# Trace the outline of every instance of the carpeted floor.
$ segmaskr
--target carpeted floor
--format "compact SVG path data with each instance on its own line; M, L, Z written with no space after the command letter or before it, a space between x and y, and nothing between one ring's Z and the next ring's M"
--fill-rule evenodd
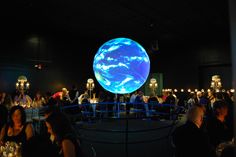
M167 120L161 120L139 119L128 119L130 120L122 119L110 119L88 122L77 122L76 128L81 137L82 145L86 155L90 157L94 156L99 157L147 157L173 157L173 152L174 150L171 144L171 133L175 127L181 124L185 120L182 118L174 123L178 123L173 126L173 121ZM128 132L126 135L126 130L128 127Z

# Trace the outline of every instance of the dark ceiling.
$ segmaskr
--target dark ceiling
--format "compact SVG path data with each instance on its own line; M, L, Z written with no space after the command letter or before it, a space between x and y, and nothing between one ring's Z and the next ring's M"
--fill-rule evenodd
M178 86L193 86L197 87L198 71L197 69L200 64L221 63L230 62L230 60L222 61L225 55L230 59L229 45L228 0L6 0L0 2L0 20L1 25L0 34L0 53L1 51L0 64L5 61L8 68L10 60L14 65L19 59L19 55L28 57L27 60L32 68L38 61L37 59L44 60L44 64L54 63L47 66L54 71L58 69L58 65L66 71L63 76L65 76L69 73L68 69L74 69L77 75L84 74L80 77L88 78L85 74L92 76L92 62L94 55L101 44L113 38L120 37L128 37L137 41L146 48L151 43L158 41L161 53L153 53L149 54L151 59L152 66L151 70L155 72L164 72L166 84L173 87L176 81ZM173 70L173 66L181 68L181 71ZM35 39L41 41L34 45ZM221 55L210 55L217 52ZM65 59L68 66L64 67ZM75 57L75 53L82 56ZM30 38L34 35L38 38ZM76 68L81 66L81 70ZM167 61L172 64L166 64ZM64 78L61 80L68 80Z
M214 40L218 38L222 38L227 39L228 29L228 9L227 1L221 0L146 0L19 0L9 0L7 1L1 2L0 8L1 16L1 33L6 36L14 34L29 34L29 33L58 35L71 34L78 37L82 37L94 39L108 39L119 36L127 36L142 39L156 40L173 42L187 40Z

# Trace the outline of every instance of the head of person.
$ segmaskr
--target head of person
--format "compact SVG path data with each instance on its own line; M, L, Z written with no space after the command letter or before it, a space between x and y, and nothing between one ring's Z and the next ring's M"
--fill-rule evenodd
M50 105L45 108L43 114L44 112L44 118L48 118L52 113L56 112L60 112L60 109L56 106L53 104Z
M196 96L197 95L193 92L192 91L189 95L190 98L195 98Z
M202 97L202 95L203 95L201 91L197 91L197 94L196 94L198 98Z
M140 90L139 89L138 94L139 96L143 96L145 94Z
M14 106L10 109L9 116L10 122L9 120L10 126L13 126L15 124L19 124L24 125L26 122L26 115L25 111L23 107L18 105L19 106Z
M215 92L213 90L209 90L211 91L208 91L208 96L209 98L214 97L215 97Z
M227 116L228 112L228 107L225 101L221 100L217 100L219 101L215 101L213 105L213 110L216 117L220 116L224 117Z
M65 88L62 88L62 96L64 96L68 95L69 91Z
M215 95L216 99L219 100L223 100L224 98L223 93L221 92L216 92Z
M167 96L173 95L173 92L171 91L167 91Z
M1 96L2 99L6 97L6 93L4 91L3 93L2 91Z
M203 122L204 112L204 108L202 106L198 105L193 105L189 110L187 114L187 120L194 123L198 128L200 128Z
M46 119L46 124L48 132L52 137L53 135L56 141L61 142L65 136L71 133L73 133L73 130L71 124L69 120L66 116L66 115L61 112L52 112Z
M37 94L34 96L38 99L42 98L41 97L41 93L39 91L35 93Z

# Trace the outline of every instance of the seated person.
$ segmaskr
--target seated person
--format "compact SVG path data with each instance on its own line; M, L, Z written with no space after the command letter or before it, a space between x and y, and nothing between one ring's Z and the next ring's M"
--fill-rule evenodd
M208 136L200 128L203 122L204 110L201 106L195 105L189 109L189 110L187 114L187 120L185 124L175 129L173 133L173 143L175 146L175 157L213 157L215 156L215 152L208 139Z
M67 118L63 113L59 112L52 112L46 119L46 125L47 127L49 135L50 133L50 138L53 143L57 143L59 149L58 154L59 156L64 157L81 157L82 155L80 147L80 143L74 132L69 120Z
M34 108L38 108L43 107L46 103L45 99L44 98L39 91L38 91L35 96L33 100L32 107Z
M159 102L157 98L157 97L153 91L150 95L150 97L148 99L149 109L156 109L157 111L157 105Z
M22 143L22 145L24 145L28 139L29 140L33 135L33 128L31 124L30 123L26 123L26 114L23 107L21 106L13 106L10 111L9 115L10 121L3 127L1 131L0 140L2 144L8 141L19 143L17 144Z
M50 140L50 135L47 130L46 124L44 122L43 125L40 131L40 134L37 134L30 139L21 150L21 153L22 157L59 157L59 156L58 152L60 151L58 146L56 142ZM53 113L56 112L60 112L58 108L54 106L48 106L44 112L44 117L47 118Z
M230 131L228 127L225 122L225 119L228 114L228 109L227 105L224 101L220 100L218 100L214 102L213 107L213 115L207 119L206 125L206 129L210 138L210 142L216 147L222 142L231 141L233 137L231 137Z

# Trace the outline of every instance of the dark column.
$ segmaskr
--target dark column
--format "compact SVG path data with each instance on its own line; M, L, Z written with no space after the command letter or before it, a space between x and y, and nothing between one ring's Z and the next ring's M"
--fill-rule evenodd
M232 81L234 89L236 89L236 0L229 0L229 9L230 23L231 39L231 49L232 65L232 74L233 78L232 80L234 81ZM236 107L234 107L234 122L236 122ZM236 137L236 128L234 123L234 137ZM235 92L234 94L234 99L235 97Z

